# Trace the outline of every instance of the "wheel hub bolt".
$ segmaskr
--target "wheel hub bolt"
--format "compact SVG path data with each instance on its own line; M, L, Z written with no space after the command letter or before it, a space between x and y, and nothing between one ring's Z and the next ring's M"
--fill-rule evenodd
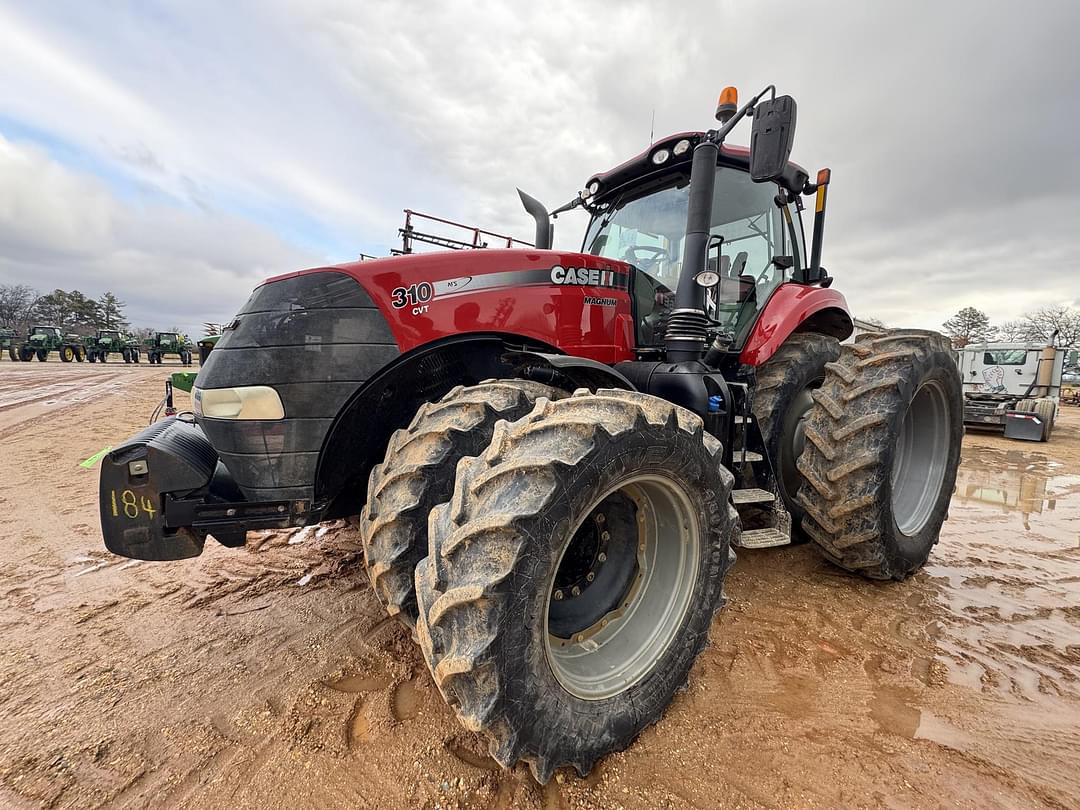
M606 561L607 557L606 553L602 552L601 552L597 555L597 559L599 563L602 563Z
M605 543L609 541L610 537L610 533L608 531L604 531L601 535L601 540Z
M593 582L595 578L595 573L593 572L589 572L586 578L589 583Z
M598 513L595 519L598 524L603 524L606 519L604 513Z
M554 593L554 599L557 601L562 600L564 595L562 590L560 589L561 590L556 590Z
M576 586L573 586L571 590L572 595L576 597L580 595L581 591L580 587Z

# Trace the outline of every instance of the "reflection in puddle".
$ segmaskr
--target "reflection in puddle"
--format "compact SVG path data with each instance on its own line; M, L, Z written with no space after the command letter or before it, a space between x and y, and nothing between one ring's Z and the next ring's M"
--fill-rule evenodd
M925 710L912 705L915 701L914 693L910 690L897 687L885 689L879 687L876 691L870 707L871 718L883 731L907 738L928 740L952 749L962 751L967 748L967 739L964 733L947 722Z
M997 507L1003 512L1019 512L1023 517L1025 529L1030 529L1029 519L1031 515L1055 510L1058 497L1080 488L1080 475L1053 475L1051 470L1058 465L1047 461L1046 456L1015 451L991 453L982 448L965 448L965 458L958 472L953 502L976 503Z
M1080 677L1080 512L1080 475L1054 474L1060 467L1041 453L966 445L948 520L924 574L934 584L935 600L945 611L941 631L936 640L951 681L978 690L1034 700L1045 695L1075 694Z

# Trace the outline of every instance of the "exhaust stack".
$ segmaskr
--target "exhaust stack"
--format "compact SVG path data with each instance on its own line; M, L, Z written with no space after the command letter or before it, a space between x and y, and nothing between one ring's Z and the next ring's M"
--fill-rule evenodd
M519 188L518 193L524 207L529 214L534 218L536 226L534 242L537 249L550 249L553 242L553 229L548 212L542 203Z

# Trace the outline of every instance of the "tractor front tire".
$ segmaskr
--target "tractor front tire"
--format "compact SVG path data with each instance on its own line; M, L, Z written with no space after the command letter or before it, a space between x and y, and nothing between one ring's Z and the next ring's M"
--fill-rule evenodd
M84 362L86 358L86 353L84 349L79 348L75 350L75 358L77 362Z
M375 593L390 614L398 616L410 627L415 625L417 614L414 580L415 565L427 554L428 514L433 507L450 499L453 490L455 466L462 457L479 455L488 445L497 422L501 419L514 421L529 412L538 397L556 398L562 393L548 386L525 380L490 380L473 387L456 387L437 402L422 405L407 428L396 431L390 439L383 461L375 466L369 475L367 502L361 514L361 532L367 570Z
M798 498L805 511L803 529L833 563L873 579L904 579L925 564L946 517L960 456L963 410L960 376L947 339L934 331L896 330L864 336L853 345L843 347L838 362L827 364L825 382L813 394L815 403L805 422L806 445L797 465L804 478Z
M35 355L35 350L29 346L24 345L19 348L19 360L23 362L30 362Z
M836 338L816 333L793 333L771 358L757 369L752 409L759 426L769 457L776 474L776 483L784 506L791 515L793 527L799 527L805 512L796 498L803 479L796 463L804 447L804 429L806 417L813 405L812 391L820 387L826 376L825 366L839 358L840 346ZM791 539L803 542L809 538L795 530Z
M124 364L130 364L132 361L130 353L128 349L124 348L121 353Z
M429 555L417 565L418 639L436 685L467 729L484 734L493 757L506 768L525 760L538 782L547 783L556 767L573 766L583 777L600 757L626 748L645 727L656 722L686 681L693 663L706 644L714 612L721 606L723 579L733 559L730 547L737 517L730 503L733 476L721 466L721 444L705 432L700 417L659 398L623 390L581 391L564 400L539 400L531 413L514 423L500 422L485 453L459 462L452 500L433 509L429 521Z
M68 346L64 346L59 351L61 361L65 363L69 363L73 361L75 356L74 350Z
M19 353L17 348L13 345L8 347L8 352L9 356L12 361L19 361Z
M36 352L37 361L42 362L47 362L48 358L49 350L47 349L38 349Z

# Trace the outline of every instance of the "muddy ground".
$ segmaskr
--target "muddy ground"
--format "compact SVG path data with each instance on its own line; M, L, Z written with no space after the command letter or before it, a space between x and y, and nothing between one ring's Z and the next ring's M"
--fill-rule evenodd
M360 568L354 531L343 525L266 535L243 551L209 543L201 558L173 563L140 563L110 556L99 541L95 473L78 462L139 428L159 401L167 368L1 363L0 368L0 542L0 807L128 808L457 807L1077 807L1080 792L1080 410L1066 411L1050 444L1040 445L969 433L950 520L926 569L905 583L866 583L826 565L810 546L742 553L728 585L730 604L715 620L711 644L664 720L582 780L566 773L540 789L524 769L501 773L443 704L406 632L383 616Z

